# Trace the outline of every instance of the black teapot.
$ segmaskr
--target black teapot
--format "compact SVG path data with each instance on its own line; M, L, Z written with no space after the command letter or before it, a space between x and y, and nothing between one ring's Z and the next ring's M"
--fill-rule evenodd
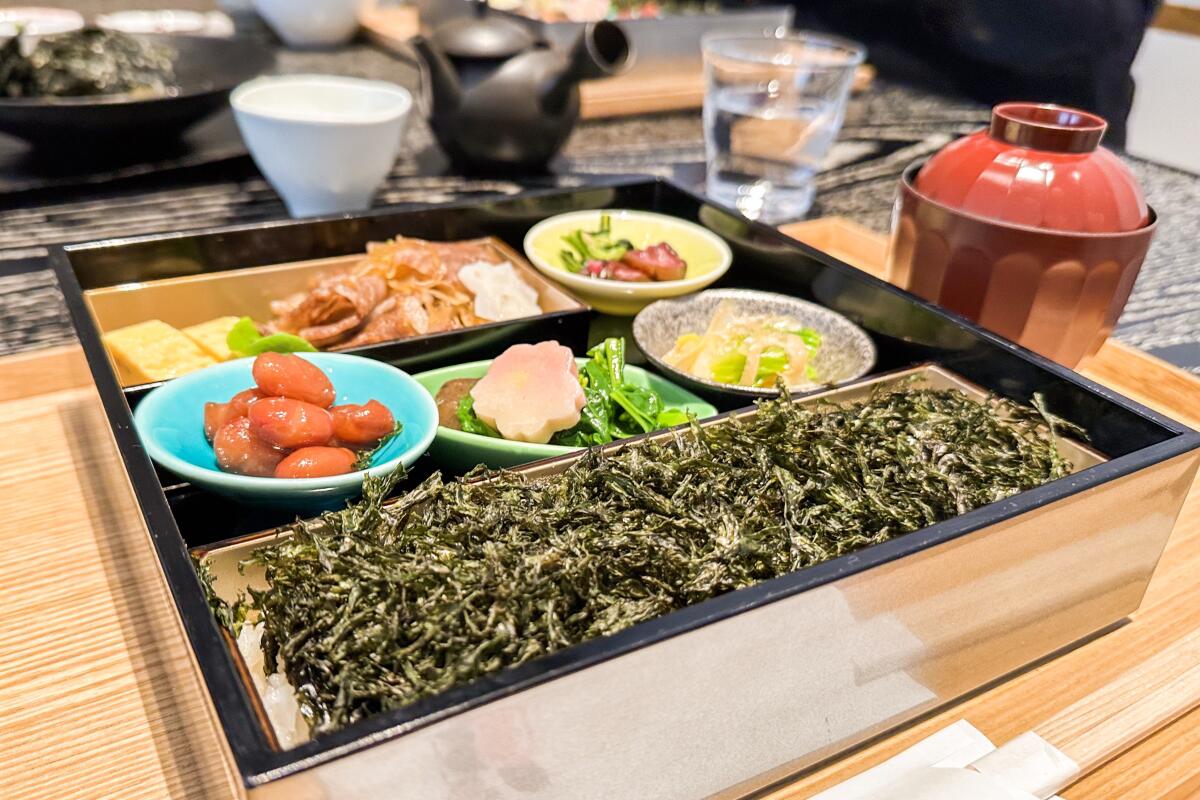
M520 21L488 10L486 0L473 0L474 13L442 24L428 38L419 36L410 41L423 63L423 77L429 99L430 125L440 145L459 167L473 172L498 172L541 171L561 148L579 118L579 81L620 73L628 65L631 55L628 39L618 25L605 21L587 24L571 49L565 53L551 47Z

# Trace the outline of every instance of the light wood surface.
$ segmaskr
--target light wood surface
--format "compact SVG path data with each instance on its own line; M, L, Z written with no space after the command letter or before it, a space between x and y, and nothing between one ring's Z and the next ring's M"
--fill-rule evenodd
M0 798L228 798L235 790L200 685L93 387L85 386L0 401L0 649ZM8 387L24 376L32 387L43 387L48 374L37 368L37 358L22 357L0 363Z
M1079 729L1064 723L1071 706L1131 670L1181 636L1200 628L1200 605L1195 600L1197 578L1200 574L1200 494L1194 486L1139 611L1128 625L853 754L763 796L767 800L800 800L869 768L957 720L967 719L997 743L1047 724L1050 732L1068 738ZM1200 797L1200 712L1190 713L1120 755L1061 794L1068 800L1178 800ZM1083 374L1188 425L1200 426L1200 379L1126 345L1111 340L1079 368ZM869 239L886 248L885 238L847 220L830 219L783 227L784 232L816 245L832 226L838 228L843 247L869 251ZM859 267L882 277L883 264L859 263ZM863 239L853 246L843 241L849 235ZM1112 709L1100 708L1098 716Z
M384 48L395 50L403 49L407 40L419 32L419 20L416 6L386 6L372 0L363 4L359 13L359 22L366 36L376 44Z
M227 798L239 796L222 742L212 726L210 712L99 405L76 349L68 348L0 361L0 636L0 796L19 798ZM1128 625L770 794L771 800L798 800L853 774L959 718L966 718L998 742L1033 728L1200 625L1194 586L1200 573L1200 500L1193 490L1140 611ZM1183 800L1200 796L1200 714L1192 713L1146 740L1064 793L1068 800ZM1084 368L1087 375L1187 423L1200 424L1200 380L1136 351L1110 341Z
M1200 37L1200 7L1180 5L1166 3L1160 9L1151 24L1154 28L1192 36Z
M698 70L688 71L668 71L655 75L637 74L584 82L581 86L581 117L591 119L693 109L698 109L703 105L704 89L704 77ZM865 63L856 69L852 91L857 93L868 88L877 74L873 66Z
M1087 774L1200 704L1200 628L1184 635L1092 693L1071 704L1037 726L1036 733L1068 756L1078 765L1081 774Z

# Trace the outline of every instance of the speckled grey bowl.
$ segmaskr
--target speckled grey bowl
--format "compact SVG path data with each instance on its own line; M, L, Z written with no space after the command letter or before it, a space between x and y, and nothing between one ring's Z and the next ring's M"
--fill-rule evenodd
M741 314L786 315L819 332L823 340L811 364L822 382L790 386L791 391L803 391L851 381L868 374L877 359L874 343L866 332L842 315L825 307L801 299L773 293L739 289L718 289L704 291L684 298L661 300L653 303L638 313L633 322L633 336L640 350L657 368L680 383L710 395L715 392L751 397L767 397L779 394L776 388L759 388L720 383L683 372L661 361L680 335L691 332L702 333L707 327L719 303L730 299Z

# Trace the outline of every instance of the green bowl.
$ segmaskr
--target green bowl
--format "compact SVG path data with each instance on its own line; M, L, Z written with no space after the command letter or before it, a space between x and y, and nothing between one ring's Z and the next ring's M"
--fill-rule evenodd
M550 444L540 444L494 438L438 426L429 452L438 464L447 470L466 472L480 463L494 469L513 467L538 460L576 452L582 448ZM651 388L660 395L666 405L686 409L701 418L716 415L716 409L692 393L661 377L634 366L625 366L625 376L630 383ZM412 376L434 397L443 385L450 380L464 378L481 378L492 364L490 359L418 373ZM576 359L582 367L588 359Z

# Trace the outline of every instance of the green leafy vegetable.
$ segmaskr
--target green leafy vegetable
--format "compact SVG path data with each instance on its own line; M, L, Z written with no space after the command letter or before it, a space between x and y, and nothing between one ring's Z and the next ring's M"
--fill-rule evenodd
M602 444L686 422L688 418L686 411L665 408L661 397L651 389L628 382L625 376L625 341L618 337L610 337L588 351L590 359L580 370L580 380L585 396L580 422L568 430L557 432L550 441L555 444L584 447ZM679 421L664 422L664 413L666 419Z
M320 734L645 620L911 532L1068 474L1045 423L1062 424L1004 400L978 404L959 392L907 388L877 393L848 407L792 403L785 396L760 405L757 415L680 433L613 453L592 449L562 473L535 481L508 471L445 484L438 474L384 506L393 483L368 479L363 502L296 527L253 553L252 562L263 567L269 589L253 590L237 610L215 612L227 628L248 615L264 624L263 648L268 672L282 666L315 732Z
M618 261L630 250L634 249L632 243L627 240L613 240L611 230L611 215L601 213L599 230L595 231L588 231L577 229L563 236L563 240L571 249L560 251L560 258L564 268L571 272L580 272L589 260Z
M661 397L651 389L627 381L625 375L625 343L623 338L611 337L587 351L590 358L580 369L579 379L584 392L585 402L579 423L569 429L556 432L550 440L552 444L575 447L588 447L685 423L690 419L688 412L682 409L665 407ZM473 399L468 392L459 402L457 413L462 431L498 438L502 438L500 433L477 417L473 409Z
M466 432L496 438L502 438L500 434L496 429L479 419L473 410L474 399L469 391L460 398L457 409L457 416L459 420L461 429Z
M672 427L688 423L692 419L692 415L688 412L682 409L672 408L667 408L659 412L656 423L656 429L660 429Z
M302 352L315 352L316 348L302 337L287 333L277 333L264 336L259 333L257 326L250 317L242 317L230 330L227 335L226 344L237 357L254 356L267 352L287 353Z

